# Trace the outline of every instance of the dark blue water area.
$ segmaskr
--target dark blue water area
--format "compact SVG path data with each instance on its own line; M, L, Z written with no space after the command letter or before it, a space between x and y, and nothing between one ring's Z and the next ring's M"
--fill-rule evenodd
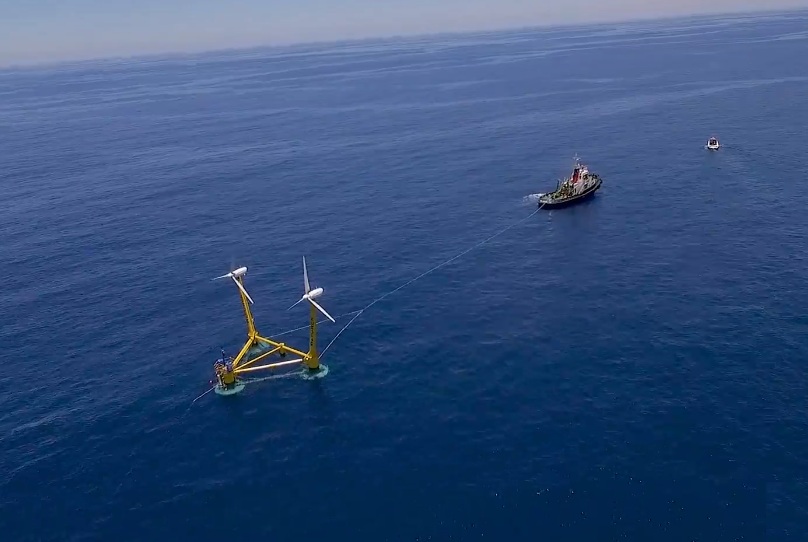
M0 277L0 337L5 363L0 382L0 528L3 540L293 540L808 540L808 374L805 149L808 97L808 16L805 12L405 39L83 63L0 71ZM338 320L320 326L321 349L333 339L355 310L501 231L495 238L374 304L340 335L322 358L330 373L319 381L290 378L252 383L238 397L205 396L220 347L235 353L246 336L235 285L210 279L243 264L259 330L268 335L307 324L304 306L286 309L303 294L301 257L306 256L313 285L325 287L322 303ZM536 194L553 188L577 152L605 181L595 199L569 209L535 212ZM721 137L720 152L703 149L709 135ZM306 330L283 337L305 349Z

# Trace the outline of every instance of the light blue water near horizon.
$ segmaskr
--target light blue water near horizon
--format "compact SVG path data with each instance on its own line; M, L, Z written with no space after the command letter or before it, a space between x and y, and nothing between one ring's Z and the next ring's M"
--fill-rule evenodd
M710 18L336 44L78 64L0 72L0 208L1 342L7 361L0 385L0 528L4 540L276 539L439 540L477 538L571 540L804 540L808 535L806 327L805 191L802 170L808 103L808 14ZM355 310L536 210L531 194L549 190L578 153L605 181L594 201L562 211L540 212L481 247L381 301L355 321L326 354L330 373L322 380L283 379L253 384L236 398L202 397L221 346L233 353L245 336L235 287L209 279L244 264L259 328L268 334L305 324L305 309L285 310L302 294L301 257L306 255L313 284L324 287L323 305L334 315ZM321 326L322 346L348 321ZM702 145L715 132L725 147L711 154ZM305 346L305 332L288 338Z

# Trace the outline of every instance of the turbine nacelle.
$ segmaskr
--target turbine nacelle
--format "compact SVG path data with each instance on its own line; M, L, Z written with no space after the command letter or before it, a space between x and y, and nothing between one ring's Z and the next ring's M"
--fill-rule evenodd
M241 282L237 279L244 276L247 272L247 267L241 267L223 275L212 279L215 280L227 278L231 278L236 285L243 294L249 301L252 305L254 303L253 299L249 295L244 287Z
M318 287L307 294L308 299L314 299L321 296L324 292L324 290L322 287Z
M226 278L236 278L244 276L247 272L248 268L245 266L234 270L224 275L215 278L214 280Z

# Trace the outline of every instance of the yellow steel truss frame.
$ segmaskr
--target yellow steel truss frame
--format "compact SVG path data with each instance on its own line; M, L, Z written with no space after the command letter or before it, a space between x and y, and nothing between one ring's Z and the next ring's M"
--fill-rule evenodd
M316 370L320 369L319 356L317 348L317 312L314 306L310 306L310 326L309 351L307 353L286 344L260 335L256 328L249 301L245 295L243 289L239 288L241 300L247 327L248 338L232 363L233 373L238 374L263 370L268 370L301 363L311 370ZM250 360L245 361L247 355L252 347L262 344L272 348L268 351L263 353ZM279 356L291 353L299 358L260 365L254 365L260 361L268 360L272 356ZM242 276L234 278L243 286Z

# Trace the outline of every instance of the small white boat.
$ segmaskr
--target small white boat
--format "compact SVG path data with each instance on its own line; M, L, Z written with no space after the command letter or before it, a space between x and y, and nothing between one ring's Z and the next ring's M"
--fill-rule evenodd
M717 150L720 148L720 144L717 138L715 137L710 137L706 145L706 148L710 150Z

